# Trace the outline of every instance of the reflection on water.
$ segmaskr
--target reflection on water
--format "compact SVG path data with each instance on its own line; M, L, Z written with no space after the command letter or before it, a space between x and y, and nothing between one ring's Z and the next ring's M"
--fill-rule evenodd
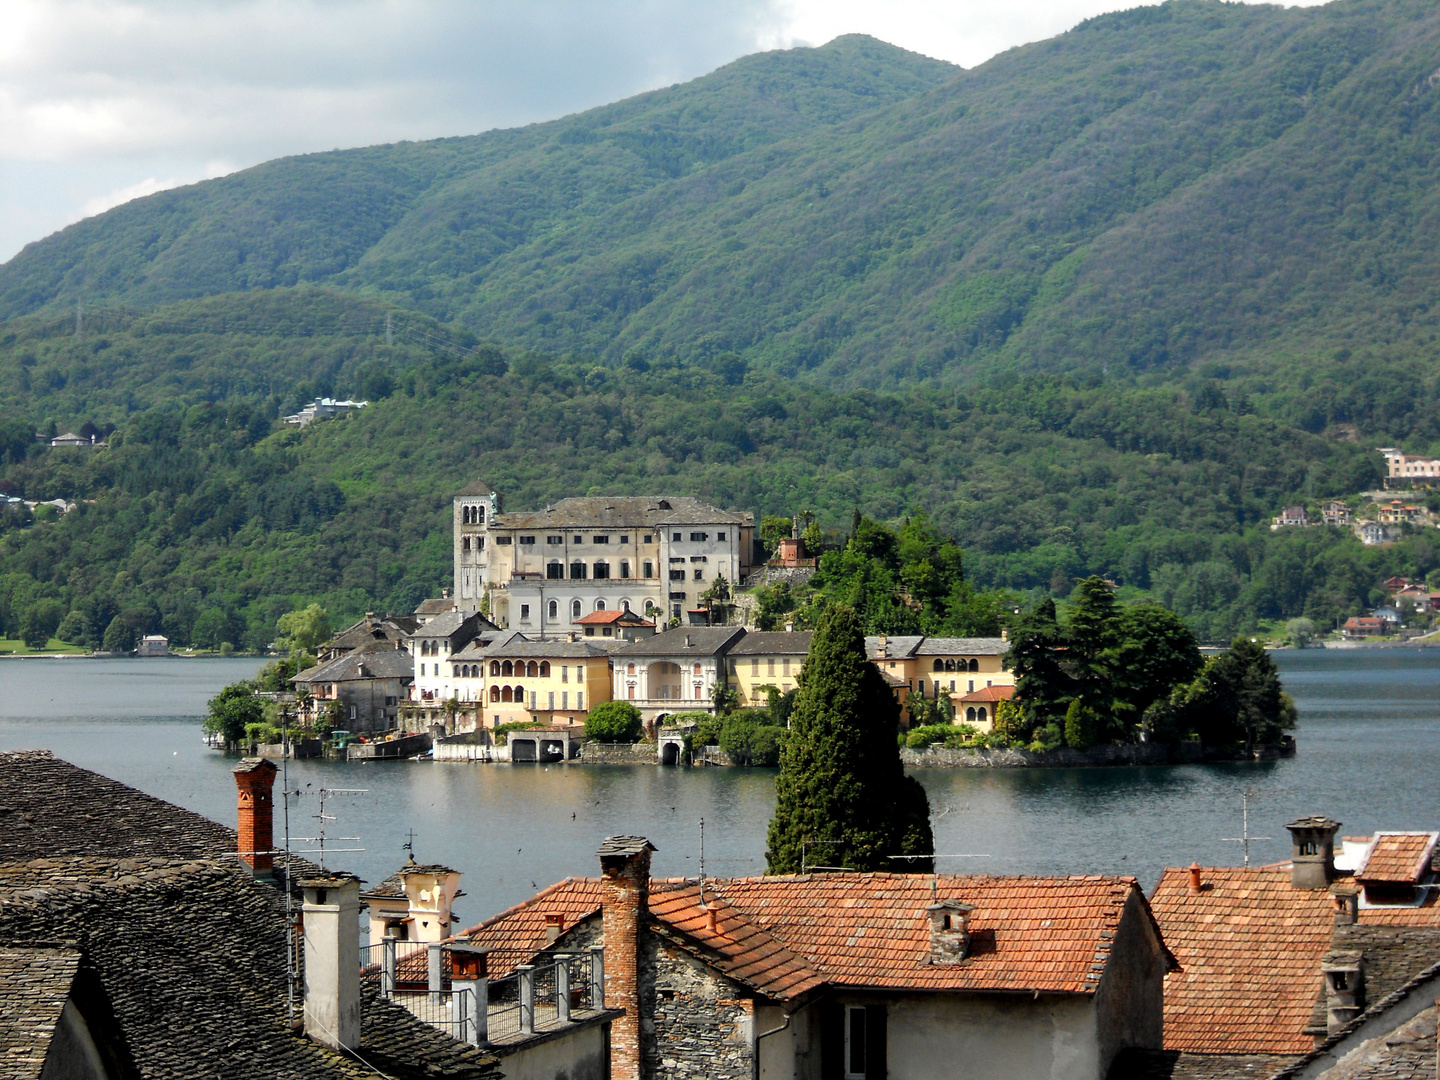
M1318 811L1341 820L1350 836L1383 828L1434 828L1438 815L1430 781L1440 766L1440 649L1279 652L1275 657L1302 714L1297 759L1261 764L1062 770L920 770L936 816L937 849L943 858L944 871L1047 874L1128 873L1151 886L1165 865L1237 863L1241 792L1252 788L1250 825L1253 861L1276 861L1288 855L1284 821ZM658 875L692 875L698 866L698 819L706 820L706 870L719 876L763 872L766 827L773 807L773 771L397 763L355 764L291 762L291 787L304 792L291 820L294 835L313 834L314 790L323 785L367 790L335 801L338 834L360 836L364 851L337 855L334 861L375 882L398 866L407 829L415 829L417 858L448 863L465 873L459 913L467 920L500 910L561 877L596 873L594 852L604 834L644 833L660 848L653 864ZM230 824L235 804L228 762L201 744L196 719L218 687L254 672L257 660L81 661L12 660L0 662L0 749L46 745L61 756Z

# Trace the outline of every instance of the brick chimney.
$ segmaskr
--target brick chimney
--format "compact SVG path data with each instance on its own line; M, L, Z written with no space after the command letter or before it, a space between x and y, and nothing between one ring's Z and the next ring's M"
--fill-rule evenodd
M930 963L957 963L967 957L970 943L968 924L974 906L953 900L946 900L927 906L926 911L930 926Z
M335 1049L357 1049L361 1042L361 1019L359 947L359 879L350 874L338 873L329 876L306 879L299 883L303 891L304 961L304 1030L308 1036Z
M625 1015L613 1021L611 1028L611 1080L642 1080L641 1024L639 994L639 931L648 914L648 893L651 852L657 850L642 836L617 835L606 838L600 848L603 934L606 957L604 995L608 1008L624 1009Z
M256 876L270 875L273 869L273 804L272 799L273 781L278 769L272 762L263 758L244 758L232 770L237 787L237 850L242 861L249 865Z
M1292 838L1292 886L1298 889L1327 889L1335 877L1333 839L1341 824L1324 816L1312 815L1286 824Z

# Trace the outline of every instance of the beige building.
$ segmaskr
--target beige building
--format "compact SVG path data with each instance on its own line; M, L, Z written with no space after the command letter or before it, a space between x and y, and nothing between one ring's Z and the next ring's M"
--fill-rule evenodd
M1385 457L1387 468L1386 486L1390 486L1395 481L1431 480L1440 477L1440 459L1432 459L1419 455L1407 455L1398 448L1380 448L1379 452Z
M749 632L731 647L726 658L730 685L738 691L740 707L762 707L768 703L767 687L773 686L777 691L784 693L794 689L809 649L812 633L808 631L795 632Z
M616 699L631 701L647 721L679 711L714 712L713 694L716 685L725 681L727 672L726 661L730 648L747 634L743 628L678 628L628 644L613 653L613 694Z
M582 725L589 709L611 697L611 675L608 649L587 641L532 641L515 632L486 643L479 641L452 657L452 680L462 701L480 703L481 725L490 729L503 724L537 722L558 727Z
M678 619L701 607L700 598L721 576L733 584L750 573L754 548L753 515L722 510L690 497L594 497L566 499L538 511L501 512L499 495L482 482L467 488L454 498L455 601L463 611L477 611L487 600L493 621L536 637L562 634L578 628L580 618L597 611L626 610L663 622Z

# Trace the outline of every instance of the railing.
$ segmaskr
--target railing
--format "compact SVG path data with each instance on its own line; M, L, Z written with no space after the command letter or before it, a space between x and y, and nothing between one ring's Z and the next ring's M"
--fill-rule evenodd
M546 954L545 963L521 965L503 978L453 979L453 966L444 943L425 943L389 938L360 950L361 973L379 976L382 995L409 1010L418 1018L463 1042L478 1046L494 1041L509 1041L572 1024L574 1013L604 1009L603 946L594 946L584 953Z

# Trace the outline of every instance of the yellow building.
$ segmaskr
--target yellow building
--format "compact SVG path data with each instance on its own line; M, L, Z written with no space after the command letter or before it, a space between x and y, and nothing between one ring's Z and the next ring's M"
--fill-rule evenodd
M578 641L531 641L513 633L482 647L463 650L452 657L453 676L460 699L480 702L483 727L492 728L503 724L536 722L562 727L583 724L588 710L611 698L611 667L608 651L596 644Z
M730 685L738 691L740 707L762 707L768 703L767 687L774 686L781 694L794 689L810 646L811 632L749 632L729 649L726 657Z

